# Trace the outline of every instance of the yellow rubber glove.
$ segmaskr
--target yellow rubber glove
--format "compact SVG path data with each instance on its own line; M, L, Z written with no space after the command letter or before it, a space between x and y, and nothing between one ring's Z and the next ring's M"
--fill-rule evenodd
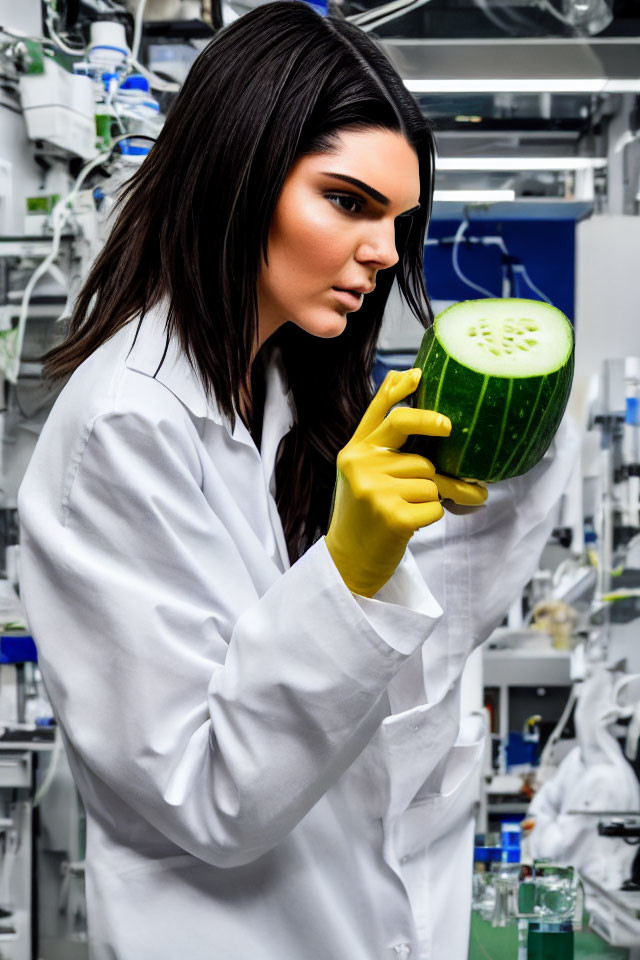
M417 388L422 372L416 368L401 373L392 371L387 375L364 415L353 436L337 456L337 478L331 522L325 540L333 560L347 586L356 594L372 597L393 574L413 533L418 529L439 520L444 514L439 495L470 505L480 505L487 497L486 488L452 478L436 476L434 465L425 457L399 451L409 435L446 436L452 431L449 419L439 413L406 407L388 411Z

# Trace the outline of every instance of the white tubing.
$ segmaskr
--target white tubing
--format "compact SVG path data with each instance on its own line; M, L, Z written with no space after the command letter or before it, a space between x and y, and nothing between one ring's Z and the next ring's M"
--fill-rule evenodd
M459 267L458 256L458 248L461 240L469 224L466 219L461 222L454 239L452 254L452 264L455 272L459 279L466 285L490 298L495 298L495 294L476 284L464 275Z
M513 267L514 272L521 274L525 282L529 287L532 290L544 301L550 305L552 305L551 301L532 281L524 264L514 264Z
M130 58L130 65L132 66L147 79L151 88L163 92L178 92L180 89L180 84L173 81L165 81L148 69L137 60Z
M402 16L406 13L410 12L423 6L430 2L430 0L412 0L412 2L403 6L402 8L383 17L378 19L368 21L359 25L364 32L371 32L375 30L379 27Z
M391 0L391 1L372 10L368 10L361 13L349 16L346 19L357 25L359 25L376 20L385 15L397 11L402 11L411 5L416 0Z
M132 44L131 55L132 61L135 61L138 57L142 35L142 29L143 17L146 4L146 0L138 0L138 4L135 16L133 40Z
M58 766L59 760L62 750L62 739L59 731L56 727L55 732L54 748L51 752L49 765L44 778L33 799L32 804L33 808L37 807L51 787Z
M38 266L30 278L23 294L17 330L16 348L12 366L6 372L6 378L14 384L18 379L20 359L24 340L30 300L34 289L41 278L48 272L59 283L60 270L54 264L60 249L62 231L70 216L72 203L89 173L108 158L116 144L123 140L136 138L134 134L125 134L115 138L109 150L100 154L85 165L78 175L70 193L56 204L52 212L53 232L51 251Z

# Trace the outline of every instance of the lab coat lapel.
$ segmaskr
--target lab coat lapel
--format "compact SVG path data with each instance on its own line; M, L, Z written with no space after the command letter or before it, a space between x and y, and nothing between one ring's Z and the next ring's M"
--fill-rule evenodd
M166 305L158 304L137 320L132 321L136 328L134 339L126 360L127 368L146 374L162 383L197 417L205 417L219 424L224 424L231 436L231 426L220 410L214 398L208 398L204 389L196 373L191 367L177 338L170 336L166 328Z

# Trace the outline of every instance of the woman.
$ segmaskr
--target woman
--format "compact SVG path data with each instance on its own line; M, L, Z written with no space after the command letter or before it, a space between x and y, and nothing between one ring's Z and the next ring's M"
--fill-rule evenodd
M245 16L217 36L195 63L155 146L125 194L118 221L79 298L67 341L47 356L49 375L69 378L45 427L21 489L22 591L46 683L87 815L86 885L91 960L238 960L366 960L409 955L462 960L470 904L451 911L456 883L434 892L426 873L441 870L450 853L426 852L425 818L413 827L406 816L432 817L431 791L441 798L481 749L481 731L457 747L459 675L464 657L441 628L439 645L428 647L442 612L406 547L414 532L442 527L439 494L473 507L487 496L483 488L437 477L426 459L398 451L409 433L444 434L451 428L445 417L408 408L390 409L416 389L414 373L392 374L371 401L370 374L385 302L394 278L420 323L431 319L422 281L423 240L431 206L434 148L429 128L395 72L368 38L344 21L320 18L302 4L274 3ZM469 850L470 802L459 793L446 820L434 818L433 843L451 834ZM451 629L469 605L469 568L460 565L459 606L452 585ZM423 552L440 572L455 554L435 539L423 541Z

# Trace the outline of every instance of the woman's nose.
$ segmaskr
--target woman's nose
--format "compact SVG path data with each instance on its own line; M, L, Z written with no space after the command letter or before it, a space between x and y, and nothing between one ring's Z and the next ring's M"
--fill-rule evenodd
M356 259L363 263L375 263L378 269L385 269L397 263L399 259L398 253L396 248L395 227L393 223L389 226L381 224L378 229L368 231L356 250Z

